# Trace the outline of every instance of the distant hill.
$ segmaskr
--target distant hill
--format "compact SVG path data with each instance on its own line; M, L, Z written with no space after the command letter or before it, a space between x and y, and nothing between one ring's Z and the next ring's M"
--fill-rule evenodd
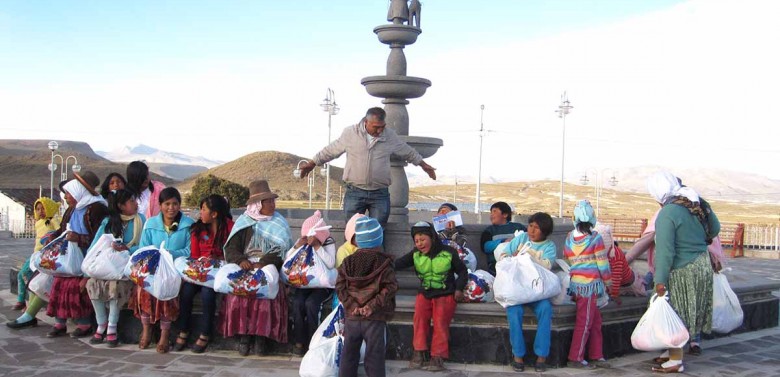
M48 140L14 140L6 139L0 141L0 187L7 188L21 189L42 187L46 193L50 185L51 172L47 169L51 159L51 152L48 148ZM87 143L75 141L58 141L59 147L56 153L66 158L72 156L76 158L83 171L90 170L96 173L101 179L111 172L118 172L124 175L126 170L126 163L115 163L97 155ZM57 170L54 175L54 184L58 185L61 166L60 159L56 157ZM152 178L170 184L177 181L152 173ZM68 177L72 177L73 158L68 160Z
M253 181L259 179L267 179L272 190L278 194L281 200L308 200L308 184L306 179L298 179L293 177L293 171L302 157L287 153L274 151L263 151L250 154L200 173L176 185L183 192L189 192L192 186L197 178L209 174L247 186ZM325 197L325 178L321 176L319 166L314 172L314 180L312 194L313 200L322 201ZM338 198L343 168L331 166L331 198Z
M127 146L108 152L98 151L97 154L109 160L116 162L129 162L138 160L142 160L148 163L152 163L172 165L179 165L202 166L206 168L212 168L222 164L222 161L213 160L198 156L191 156L179 153L165 151L142 144L133 147Z

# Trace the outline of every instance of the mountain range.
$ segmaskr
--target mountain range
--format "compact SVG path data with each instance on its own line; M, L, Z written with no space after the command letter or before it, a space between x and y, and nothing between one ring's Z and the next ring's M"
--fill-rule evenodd
M97 154L109 160L116 162L129 162L138 160L145 161L151 171L166 177L177 180L183 180L208 169L223 164L223 161L213 160L200 156L191 156L180 153L170 152L164 151L144 144L140 144L134 147L126 146L109 152L97 151Z

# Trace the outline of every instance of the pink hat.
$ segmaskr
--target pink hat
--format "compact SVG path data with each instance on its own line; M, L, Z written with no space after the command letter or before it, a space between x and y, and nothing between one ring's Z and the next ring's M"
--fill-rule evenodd
M331 226L326 225L324 221L321 216L321 213L318 209L315 213L304 221L301 227L301 236L305 237L312 236L316 237L322 244L330 235L330 230Z
M360 213L356 213L349 219L347 223L344 231L346 242L350 243L356 231L355 229L357 220L366 216Z

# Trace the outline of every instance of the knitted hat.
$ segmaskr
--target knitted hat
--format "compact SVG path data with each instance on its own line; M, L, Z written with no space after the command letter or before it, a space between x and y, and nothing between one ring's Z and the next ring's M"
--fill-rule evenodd
M360 213L355 213L349 220L346 225L344 233L346 242L350 243L355 234L356 221L361 218L365 217L365 215Z
M580 200L576 205L574 209L574 224L587 222L595 226L597 221L593 208L589 201L585 200Z
M376 219L367 216L357 219L355 227L355 233L357 246L360 248L373 248L380 247L383 242L383 229Z
M450 203L445 203L441 204L437 211L438 212L440 212L442 208L447 208L451 211L458 211L458 208L454 205Z
M613 239L613 229L611 225L599 222L595 227L595 231L599 233L603 240L606 250L609 251L614 246Z
M427 235L433 239L433 240L438 239L435 229L431 223L423 221L419 221L412 226L411 231L411 235L413 239L416 234L421 233Z
M326 239L331 235L329 229L332 228L325 223L321 216L321 213L318 209L313 215L308 218L302 223L301 230L301 236L305 237L312 236L318 239L320 243L324 243Z

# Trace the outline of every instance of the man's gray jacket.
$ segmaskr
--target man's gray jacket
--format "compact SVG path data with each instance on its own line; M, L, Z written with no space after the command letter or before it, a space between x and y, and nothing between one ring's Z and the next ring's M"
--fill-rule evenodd
M314 156L313 160L317 165L321 165L337 158L346 152L347 158L342 179L347 183L364 190L374 190L388 187L391 183L390 164L390 156L395 155L417 166L423 161L423 157L411 147L399 138L397 134L391 129L386 127L381 135L377 137L369 144L367 131L366 130L364 120L357 124L345 128L340 137L324 148Z

